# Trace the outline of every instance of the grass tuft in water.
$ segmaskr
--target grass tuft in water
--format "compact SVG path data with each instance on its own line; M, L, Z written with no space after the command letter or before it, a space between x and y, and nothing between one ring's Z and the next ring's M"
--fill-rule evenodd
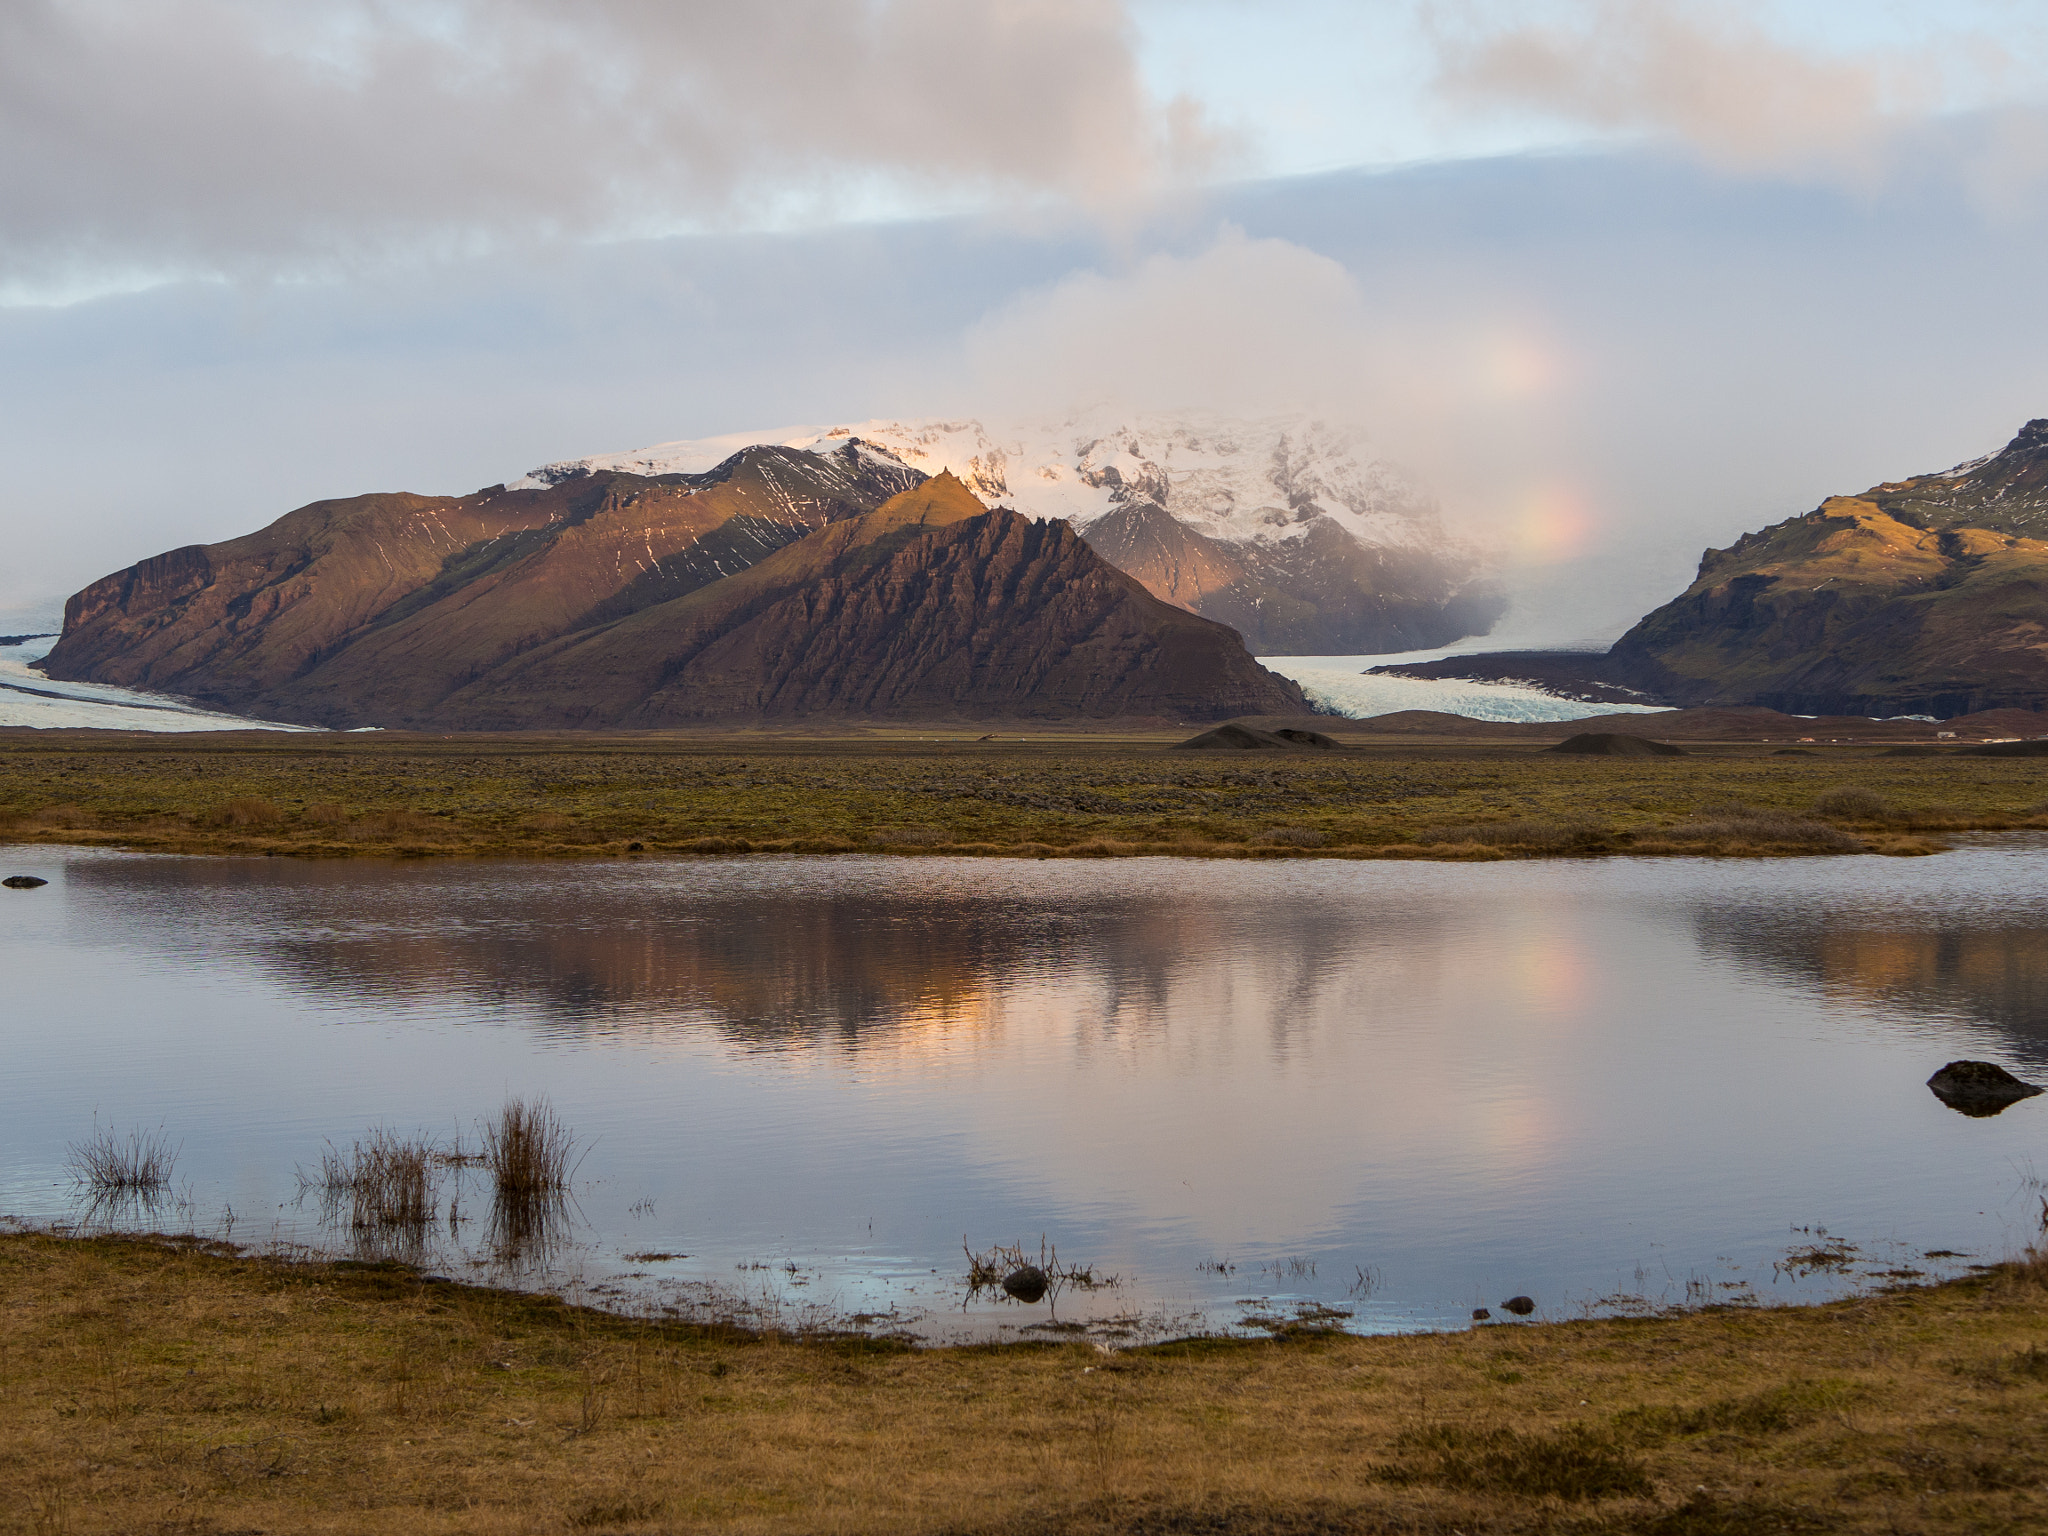
M345 1197L349 1207L349 1224L356 1229L422 1229L435 1213L437 1152L430 1139L401 1137L379 1128L344 1152L329 1143L315 1176L300 1175L302 1185L317 1188L337 1207Z
M543 1096L530 1101L508 1100L495 1122L483 1123L484 1165L490 1170L499 1198L533 1198L567 1191L576 1139Z
M148 1193L161 1190L168 1184L179 1148L171 1145L161 1127L153 1131L135 1130L122 1137L110 1127L96 1126L89 1138L70 1146L67 1163L75 1183L101 1194Z

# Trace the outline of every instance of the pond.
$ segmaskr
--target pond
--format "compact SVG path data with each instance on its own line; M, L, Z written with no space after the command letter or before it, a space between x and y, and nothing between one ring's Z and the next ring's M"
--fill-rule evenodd
M1951 1112L1924 1081L1954 1057L2048 1076L2048 841L2022 834L1923 859L1599 860L1484 864L887 858L384 863L151 857L48 847L0 848L0 873L44 876L43 889L0 892L7 1114L0 1116L0 1212L26 1224L131 1223L337 1251L390 1252L391 1234L358 1230L296 1177L378 1127L475 1151L479 1124L512 1097L544 1095L580 1140L571 1200L545 1243L506 1243L477 1170L446 1168L412 1257L444 1272L530 1284L626 1305L947 1337L1085 1332L1109 1341L1314 1320L1367 1331L1453 1326L1526 1294L1545 1318L1715 1300L1796 1301L2005 1257L2041 1231L2048 1097L1984 1118ZM178 1153L170 1194L156 1208L90 1207L66 1159L95 1128L161 1128ZM1095 1278L1030 1306L966 1284L966 1249L1017 1244L1036 1260L1042 1240Z

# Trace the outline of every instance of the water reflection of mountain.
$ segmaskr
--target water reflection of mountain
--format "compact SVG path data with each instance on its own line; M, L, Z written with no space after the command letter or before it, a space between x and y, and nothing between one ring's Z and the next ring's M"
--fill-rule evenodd
M81 897L100 889L132 938L219 961L235 957L293 985L344 1003L534 1008L557 1026L587 1035L697 1021L754 1048L871 1043L878 1033L930 1027L973 1031L997 1026L1000 996L1047 979L1065 993L1086 992L1091 1014L1135 1028L1164 1017L1190 962L1209 962L1227 947L1254 957L1276 1044L1332 978L1327 959L1357 947L1359 915L1307 900L1253 905L1164 890L1134 895L1084 889L1068 900L990 890L846 890L752 887L693 890L676 884L556 873L509 879L504 869L409 876L360 866L286 870L195 861L97 866L73 879Z
M2015 1047L2031 1059L2048 1063L2048 930L2032 920L1994 918L1979 912L1966 924L1888 925L1880 914L1865 910L1717 908L1700 910L1695 925L1702 944L1775 976L1892 1010L1987 1023L2013 1035Z

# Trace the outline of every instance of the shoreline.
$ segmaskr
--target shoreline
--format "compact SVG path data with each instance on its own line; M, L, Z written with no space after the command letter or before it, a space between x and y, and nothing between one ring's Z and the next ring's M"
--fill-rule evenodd
M1456 1332L1358 1337L1306 1328L1273 1340L1187 1339L1115 1350L1077 1343L937 1347L627 1318L548 1297L439 1280L398 1264L265 1258L196 1239L0 1233L0 1286L15 1326L0 1359L0 1488L29 1529L395 1531L1379 1532L1397 1530L1652 1532L1662 1536L1768 1531L2021 1530L2040 1516L2048 1454L2048 1261L2038 1251L1960 1279L1805 1307L1705 1309L1676 1316L1503 1324Z

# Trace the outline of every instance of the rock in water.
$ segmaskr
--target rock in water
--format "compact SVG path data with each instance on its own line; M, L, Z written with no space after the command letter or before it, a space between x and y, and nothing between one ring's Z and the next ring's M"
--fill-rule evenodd
M1927 1080L1927 1087L1948 1107L1974 1117L1988 1117L1999 1113L2018 1101L2042 1094L2043 1089L2019 1079L1994 1063L1960 1059L1944 1065Z
M1472 1319L1476 1322L1482 1322L1491 1320L1491 1313L1489 1309L1481 1307L1472 1310Z
M1535 1306L1533 1299L1525 1295L1516 1295L1502 1303L1503 1309L1517 1316L1527 1316L1534 1312Z
M1581 733L1544 750L1554 753L1577 755L1602 755L1643 757L1687 755L1683 749L1672 744L1634 735L1615 733Z
M1036 1303L1044 1297L1048 1289L1048 1276L1038 1266L1026 1264L1011 1272L1002 1282L1002 1289L1013 1298L1026 1303Z
M7 888L25 890L38 888L47 885L48 881L39 877L23 875L16 875L0 880L0 885Z

